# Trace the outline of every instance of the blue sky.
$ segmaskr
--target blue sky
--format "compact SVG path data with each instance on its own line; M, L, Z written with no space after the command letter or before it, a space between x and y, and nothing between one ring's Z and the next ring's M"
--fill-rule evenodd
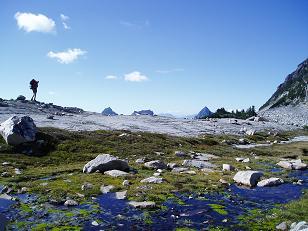
M31 93L27 83L34 77L39 80L38 100L68 106L77 106L88 110L100 112L109 105L118 113L130 114L133 110L152 109L157 113L190 114L197 113L203 106L207 106L212 110L222 107L229 109L246 108L252 105L259 107L266 101L289 73L308 56L308 0L260 0L256 1L236 0L211 0L177 0L93 0L89 1L73 0L31 1L3 0L0 3L0 64L1 92L0 97L10 99L21 94L31 98Z

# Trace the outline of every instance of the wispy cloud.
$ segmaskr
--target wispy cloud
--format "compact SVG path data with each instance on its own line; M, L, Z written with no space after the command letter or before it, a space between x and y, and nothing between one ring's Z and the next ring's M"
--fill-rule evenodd
M123 21L120 21L120 24L125 27L136 29L142 29L150 26L150 23L147 19L146 21L140 22Z
M70 18L67 16L63 14L60 14L60 16L62 23L64 29L67 30L71 29L70 25L69 27L67 23L67 22Z
M167 74L177 72L181 72L185 70L182 68L175 68L173 69L159 70L155 71L158 73L163 74Z
M18 27L23 30L27 32L37 32L50 33L54 33L55 31L56 25L54 21L50 18L42 14L38 14L26 13L17 12L14 16L17 22Z
M148 79L148 77L144 75L142 75L139 71L135 71L124 75L124 80L132 82L138 82L147 81Z
M118 77L114 75L108 75L104 78L110 80L114 80L118 79Z
M57 52L49 51L47 54L48 57L50 58L54 58L59 62L63 64L68 64L73 62L79 58L81 56L87 53L86 52L78 48L73 48L75 49L68 49L67 51Z

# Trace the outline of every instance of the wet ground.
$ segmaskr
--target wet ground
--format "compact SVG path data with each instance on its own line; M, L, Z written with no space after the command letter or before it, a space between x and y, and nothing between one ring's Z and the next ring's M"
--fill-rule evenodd
M73 208L67 208L63 206L55 206L48 204L41 206L36 203L36 198L25 194L13 195L25 204L21 207L18 202L0 199L0 230L3 230L4 224L9 220L17 222L10 228L14 230L21 230L19 225L24 222L25 228L31 227L35 224L49 223L54 224L60 224L64 223L73 226L78 226L82 225L85 230L106 230L110 229L125 230L172 230L178 227L187 227L194 228L199 230L203 228L220 226L221 227L236 228L239 223L238 217L255 209L260 209L265 211L272 208L276 205L286 203L292 200L298 199L302 194L302 190L308 188L308 170L303 171L292 171L288 176L297 180L303 180L302 185L287 183L274 187L268 187L244 188L233 184L222 193L213 193L197 195L189 195L175 194L176 199L165 202L160 210L141 210L135 209L128 205L126 200L117 200L112 193L101 195L92 201ZM91 224L96 220L98 224Z

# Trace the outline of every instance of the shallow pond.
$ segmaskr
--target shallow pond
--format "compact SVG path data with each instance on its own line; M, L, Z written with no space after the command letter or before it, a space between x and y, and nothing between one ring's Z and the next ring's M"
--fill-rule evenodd
M302 190L308 188L308 170L303 171L292 171L288 176L296 179L300 179L304 181L302 185L287 183L274 187L257 187L252 189L240 187L233 184L222 193L213 193L197 195L191 195L175 194L176 200L169 200L163 204L162 209L156 210L141 210L135 209L128 205L126 200L118 200L114 197L114 193L105 194L99 196L92 202L68 209L64 206L56 206L48 205L41 207L35 205L35 198L25 194L15 195L21 201L27 204L31 209L31 213L25 213L19 206L14 206L15 202L6 200L0 199L0 225L0 230L3 229L4 224L7 220L4 217L21 222L25 221L34 224L44 223L59 224L64 223L78 226L83 225L85 230L108 230L112 229L121 230L172 230L178 227L187 227L194 228L199 230L211 226L219 226L232 228L236 228L239 222L238 218L240 215L247 214L250 210L257 209L265 210L273 208L276 204L285 203L298 198L302 195ZM98 226L92 225L92 221L98 221ZM12 229L18 230L17 226L13 226Z

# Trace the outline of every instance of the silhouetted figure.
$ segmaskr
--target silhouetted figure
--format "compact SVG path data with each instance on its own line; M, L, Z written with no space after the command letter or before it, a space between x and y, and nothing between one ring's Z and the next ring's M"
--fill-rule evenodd
M37 81L34 79L33 78L30 82L30 89L32 89L33 93L33 95L31 99L32 102L33 100L36 101L36 97L38 85L39 81Z

